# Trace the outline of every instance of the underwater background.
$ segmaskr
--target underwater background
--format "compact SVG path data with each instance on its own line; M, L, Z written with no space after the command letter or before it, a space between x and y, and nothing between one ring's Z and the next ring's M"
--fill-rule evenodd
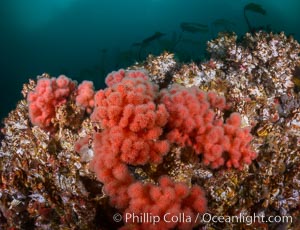
M247 16L252 28L261 28L275 32L284 31L287 35L292 34L299 42L300 38L299 26L300 18L300 0L267 0L263 1L227 0L127 0L42 0L1 0L0 5L0 19L1 76L0 93L1 99L0 114L1 120L15 107L16 103L21 97L20 91L29 78L33 79L45 72L53 76L64 74L79 82L83 80L93 80L96 89L104 87L104 79L107 73L131 65L135 62L144 60L147 55L151 53L157 55L166 50L174 52L177 59L184 62L204 60L206 56L205 47L208 40L215 38L219 31L233 31L241 36L250 29L244 16L244 6L252 2L260 4L266 13L247 12ZM198 23L203 26L198 31L184 30L184 23Z

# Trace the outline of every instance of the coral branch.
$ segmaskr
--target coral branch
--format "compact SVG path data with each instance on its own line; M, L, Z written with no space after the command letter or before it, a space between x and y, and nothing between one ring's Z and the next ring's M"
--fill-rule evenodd
M33 92L29 92L27 99L29 104L29 114L31 121L34 125L37 125L42 128L46 129L50 128L51 124L51 119L55 118L55 108L60 105L66 103L67 99L75 88L75 83L70 79L63 75L60 75L57 79L55 78L47 79L49 78L43 78L39 79L36 88Z
M203 154L203 162L213 168L217 168L225 164L228 167L242 168L245 164L249 164L256 156L255 152L251 150L250 144L251 136L248 129L240 129L241 118L239 114L233 112L224 125L222 121L215 119L215 109L224 110L226 106L225 98L219 96L212 92L206 93L194 87L188 89L178 85L173 85L170 90L162 90L160 98L160 102L164 104L170 114L167 125L168 132L167 137L170 142L174 142L182 146L191 146L199 154Z
M93 109L94 105L94 89L93 82L89 81L83 81L78 87L77 91L76 102L77 105L83 108L88 112L86 113L91 113Z

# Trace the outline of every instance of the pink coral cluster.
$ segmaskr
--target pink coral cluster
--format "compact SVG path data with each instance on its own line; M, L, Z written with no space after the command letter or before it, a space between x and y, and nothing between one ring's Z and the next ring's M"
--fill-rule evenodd
M78 86L76 100L76 104L87 111L87 113L91 113L93 109L94 105L94 93L95 95L94 89L93 82L89 81L84 81Z
M150 183L144 184L134 179L125 163L119 158L119 149L115 144L115 135L118 135L112 130L108 129L100 133L94 134L94 150L96 155L92 161L92 165L99 180L104 183L104 190L110 197L111 204L117 208L124 210L124 219L127 213L133 213L137 214L144 213L150 213L159 216L162 221L154 225L146 222L139 225L134 224L135 229L172 229L177 226L180 229L190 229L194 224L195 217L196 213L203 213L206 209L206 200L203 190L198 186L194 186L190 189L185 183L174 183L168 176L164 176L159 179L159 184L155 185ZM183 214L190 217L194 223L186 222L177 223L172 221L168 222L163 221L164 213L170 213L170 215L178 215ZM133 220L129 220L123 229L130 229Z
M55 116L55 108L60 105L66 103L67 99L75 88L75 83L70 79L63 75L61 75L57 78L41 78L38 82L36 87L34 91L29 92L27 100L29 104L29 115L33 124L38 126L44 129L48 129L51 125L51 121Z
M91 117L94 122L101 122L102 127L110 130L115 133L115 145L120 148L120 157L125 163L132 164L144 164L150 162L157 163L161 162L163 155L169 151L169 143L165 140L158 140L163 132L163 128L167 122L168 118L168 113L164 105L160 104L156 105L155 101L158 90L157 86L146 80L147 76L143 73L130 72L131 75L140 76L136 78L128 77L123 78L119 83L117 82L107 89L98 91L95 96L96 106L94 111Z
M149 184L143 184L135 180L129 171L127 164L134 165L143 165L147 163L160 163L163 156L169 151L169 141L160 139L163 132L163 128L168 122L169 115L164 104L157 104L156 100L159 94L157 86L149 81L147 76L143 72L135 71L130 71L129 74L124 73L122 80L117 73L117 80L112 80L112 75L108 75L113 83L109 83L110 87L104 90L100 90L95 97L95 109L92 115L93 122L100 122L104 130L100 133L94 133L94 150L95 156L91 164L99 180L104 183L105 192L110 196L111 203L116 207L125 210L124 214L129 213L152 212L162 217L165 212L170 212L174 214L185 213L193 218L197 212L203 212L206 208L206 201L204 193L200 187L194 185L190 190L185 184L172 182L170 178L166 176L162 177L159 181L159 185ZM176 226L181 229L195 225L190 223L168 223L161 221L158 226L162 229L170 229ZM150 226L148 222L140 225L135 225L136 229L160 229L156 226Z
M142 71L126 71L123 69L121 69L117 71L114 71L107 76L105 80L106 85L109 87L110 87L116 83L117 83L121 82L123 78L127 77L134 78L141 78L145 80L148 80L148 76Z
M206 201L204 193L200 187L195 185L190 188L184 183L174 183L168 176L162 176L159 180L159 184L155 185L148 183L144 185L140 182L135 182L128 188L128 192L130 200L129 206L124 213L133 213L137 214L144 213L151 213L151 215L159 217L161 221L154 224L149 221L142 224L138 229L173 229L177 227L179 229L190 229L194 224L196 220L196 213L204 213L206 209ZM190 219L181 219L180 221L176 222L174 218L182 218L182 216L189 217ZM130 218L127 222L132 224L134 223L134 219Z
M47 130L51 130L52 128L51 120L55 117L56 109L59 106L66 103L70 98L71 94L74 92L76 105L80 107L88 113L91 113L94 107L94 87L92 81L83 81L77 88L75 82L63 75L61 75L57 78L40 78L37 82L36 88L32 91L28 93L27 99L29 106L29 114L32 124L36 125L43 129Z
M213 168L217 168L225 164L228 167L242 168L244 164L249 164L256 156L255 152L251 150L250 143L252 138L248 128L240 129L241 121L239 114L235 113L231 114L225 124L220 120L216 119L214 109L224 110L226 106L225 98L211 92L206 93L194 87L188 89L179 85L175 85L169 90L163 90L161 93L160 103L162 103L166 106L169 113L169 118L167 126L167 139L182 146L189 146L193 147L196 153L203 155L203 162Z
M169 145L174 143L183 146L191 146L197 154L202 154L204 163L214 168L225 164L229 167L242 168L244 164L250 164L256 155L250 147L251 136L248 129L240 129L240 116L236 113L231 114L225 123L220 119L216 119L215 109L221 111L227 108L225 98L211 92L207 93L195 88L188 89L178 85L173 85L170 89L166 89L159 92L158 86L150 82L146 74L139 71L127 71L121 70L108 75L106 82L109 87L96 93L95 98L95 108L91 117L93 122L99 122L104 130L100 133L94 133L94 151L95 155L91 165L100 181L104 183L105 192L110 196L111 202L115 207L125 210L124 213L152 213L162 218L163 213L169 213L176 215L183 213L192 218L199 212L204 212L206 208L206 201L203 190L197 185L190 188L181 183L175 183L167 176L161 176L158 185L148 183L144 184L136 180L130 172L127 165L143 165L149 163L160 163L169 149ZM139 225L133 224L136 229L169 229L173 228L186 229L192 228L195 224L179 223L161 221L155 226L148 223L143 223Z
M46 129L51 126L51 120L55 115L56 107L67 102L72 92L74 92L76 104L85 109L88 113L92 111L91 118L92 122L99 123L102 131L93 133L93 143L94 157L90 164L98 178L104 185L105 192L110 198L111 204L124 211L124 218L127 213L151 213L160 217L167 213L174 215L184 214L193 219L197 213L203 213L206 208L206 201L204 193L200 187L195 185L190 188L185 184L172 181L169 176L164 175L158 180L158 184L142 183L134 177L128 166L139 166L147 164L161 164L171 145L188 146L193 148L196 154L201 154L203 163L214 168L224 165L228 167L241 168L246 164L250 164L256 155L250 147L251 136L249 130L240 128L241 120L239 113L232 113L224 124L221 118L217 119L216 111L221 112L228 107L224 98L212 92L204 92L194 87L189 89L175 84L169 89L159 90L158 86L150 81L147 75L141 71L120 71L109 74L106 80L107 88L94 94L93 83L85 81L76 89L75 83L65 76L49 79L40 79L37 84L36 89L28 94L29 112L32 123ZM160 221L156 226L148 223L134 224L129 221L125 228L130 227L137 229L191 229L196 223L181 223ZM89 140L89 136L78 141L75 146L76 151L82 152L86 151Z
M127 192L128 187L134 182L133 178L130 174L128 169L125 163L120 160L119 153L119 148L115 144L115 137L116 133L108 129L100 133L94 133L94 150L95 156L91 162L91 166L94 170L98 178L104 185L104 189L106 193L110 196L110 200L111 204L120 209L123 209L127 207L129 203L129 196Z

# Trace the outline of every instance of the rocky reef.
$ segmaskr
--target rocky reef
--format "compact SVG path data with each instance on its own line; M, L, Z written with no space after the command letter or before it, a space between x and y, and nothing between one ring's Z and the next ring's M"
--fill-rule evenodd
M95 93L91 82L84 82L79 85L67 77L51 78L47 73L24 85L22 92L24 97L4 121L4 126L1 131L0 164L0 229L221 229L300 229L300 92L299 77L300 59L300 44L283 33L275 34L262 32L245 35L241 40L233 33L224 33L207 43L208 60L198 63L181 63L170 53L165 52L159 56L149 56L145 61L108 75L106 79L107 88ZM126 221L126 213L137 214L142 219L141 213L151 213L152 223ZM181 218L181 223L163 223L162 219L153 225L154 217L162 217L165 212ZM208 221L198 215L205 217L241 217L235 221ZM192 217L192 224L187 217Z

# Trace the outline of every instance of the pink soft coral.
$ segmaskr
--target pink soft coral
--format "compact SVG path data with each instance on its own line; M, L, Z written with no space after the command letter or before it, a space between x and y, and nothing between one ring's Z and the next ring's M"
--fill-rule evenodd
M115 84L121 82L125 77L136 78L141 78L145 80L148 80L148 77L145 72L141 71L126 71L123 69L121 69L117 71L114 71L107 76L105 80L106 85L109 87L110 87Z
M122 162L119 156L120 149L119 148L120 143L117 137L118 133L108 129L100 133L94 134L94 151L96 155L92 162L91 166L94 169L99 180L104 183L104 190L106 194L110 196L110 201L116 208L124 210L124 215L130 213L138 215L141 213L149 213L160 216L162 219L158 224L154 226L150 223L134 224L135 229L172 229L177 226L180 229L191 229L195 224L194 222L196 213L203 213L206 209L206 200L203 190L198 186L194 186L190 189L185 183L175 183L167 176L160 177L158 185L150 184L143 184L135 180L129 171L126 163ZM163 215L170 212L170 215L185 215L191 217L193 222L178 223L170 221L168 224L163 220ZM130 226L131 220L128 220L125 230Z
M136 77L124 77L121 81L114 84L109 88L97 92L95 96L96 106L92 116L93 122L100 122L103 128L111 128L110 132L116 133L116 143L120 143L120 156L123 161L129 164L144 164L149 162L158 163L162 160L162 156L169 150L169 143L165 140L158 140L163 132L163 126L167 123L168 113L164 105L156 105L154 101L158 92L157 86L146 80L143 73L135 72L131 71L130 74Z
M179 85L175 85L169 90L163 90L159 101L165 105L170 115L168 120L167 129L168 129L167 138L171 141L183 146L189 146L193 147L197 154L203 154L203 162L207 165L211 165L212 168L216 168L225 164L228 167L242 168L244 164L249 164L256 156L255 152L251 150L250 144L251 136L248 129L240 129L240 115L234 112L227 120L226 125L222 121L215 118L215 109L222 110L226 108L225 98L218 96L212 92L206 93L194 87L188 89Z
M121 82L121 81L125 76L125 70L123 69L118 70L120 71L114 71L109 74L108 75L105 80L105 82L108 87L110 87L115 84Z
M89 81L84 81L78 86L76 100L76 104L81 107L87 111L87 113L91 113L93 109L94 105L94 89L93 82Z
M70 79L63 75L61 75L57 78L42 78L38 80L37 85L34 91L29 92L27 99L29 106L29 115L32 123L44 129L49 129L51 125L51 121L55 116L55 108L60 105L66 103L67 99L75 88L75 83Z
M163 129L168 121L169 115L164 104L157 104L156 98L159 94L157 85L151 83L143 72L133 71L128 72L118 72L116 79L114 79L115 74L109 76L110 87L104 90L100 90L95 96L95 107L92 117L92 122L99 122L104 130L100 133L94 133L94 150L95 156L90 166L94 169L99 180L104 183L104 190L110 197L111 204L118 208L135 213L145 212L149 211L162 216L164 212L170 212L174 214L184 213L193 217L198 212L203 212L206 208L206 200L203 191L197 186L193 186L190 190L185 184L179 183L175 183L167 176L162 177L159 181L159 185L148 184L144 185L140 182L136 181L129 171L127 165L143 165L147 163L160 163L163 156L169 151L169 141L162 139ZM194 225L189 223L165 223L162 221L154 229L169 229L174 227L185 228ZM144 223L134 228L143 229L148 229L154 226Z
M118 208L122 209L127 207L129 203L129 196L127 193L127 188L133 183L134 179L130 174L126 164L122 162L119 156L119 146L116 146L115 138L116 136L111 133L110 134L110 130L106 130L101 133L95 133L93 138L94 140L94 147L93 147L95 155L91 163L91 167L95 172L98 178L104 185L104 189L106 193L110 196L110 200L111 204Z
M161 221L153 225L154 223L145 221L140 225L138 229L173 229L176 227L179 229L191 229L195 222L196 213L203 213L206 209L206 199L203 190L198 186L193 186L192 188L188 188L184 183L174 183L168 176L164 176L159 179L159 185L149 184L151 183L143 184L140 182L135 182L128 188L128 192L130 201L129 207L124 211L124 219L126 219L126 213L139 215L141 213L147 213L159 217ZM181 217L184 215L191 218L191 223L181 218L181 221L171 221L171 217ZM133 219L129 218L126 223L134 223Z
M240 116L236 113L231 114L225 123L220 119L216 119L215 111L221 111L228 107L224 98L212 92L207 93L195 88L187 89L178 85L173 85L170 89L166 89L159 92L158 86L150 82L144 72L136 71L127 71L121 70L108 75L106 82L109 87L96 93L94 111L91 117L93 122L98 122L103 129L100 133L95 133L93 139L94 158L90 164L98 178L104 185L104 190L109 197L112 205L124 211L124 219L127 213L137 214L148 213L161 217L161 221L155 225L151 223L133 223L129 220L123 229L191 229L196 225L194 221L196 213L203 213L206 209L206 201L204 193L200 187L195 185L190 188L185 184L173 182L168 176L164 175L159 179L158 184L144 183L138 181L130 170L128 165L135 166L151 163L160 163L169 149L169 143L174 143L184 147L189 146L193 148L197 154L201 154L203 162L211 167L216 168L224 164L228 167L242 168L243 164L249 164L255 156L249 145L251 138L249 130L240 128ZM163 215L167 213L174 216L183 214L192 218L192 222L163 222Z

